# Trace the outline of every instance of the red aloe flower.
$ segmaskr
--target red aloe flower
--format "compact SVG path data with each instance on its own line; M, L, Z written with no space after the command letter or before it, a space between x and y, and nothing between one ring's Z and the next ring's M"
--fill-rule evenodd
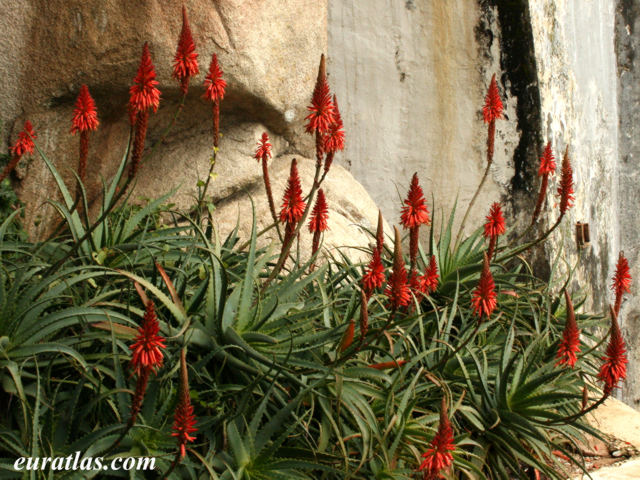
M209 71L205 78L204 84L206 89L203 97L208 100L213 102L212 110L213 112L213 139L214 147L217 148L219 143L219 129L220 103L224 96L226 85L226 81L222 78L223 72L218 63L217 56L214 52L210 65Z
M327 230L328 208L325 196L323 191L321 188L318 192L318 196L312 212L308 226L311 233L313 233L312 250L312 256L318 251L321 232Z
M483 108L483 114L484 122L488 124L487 147L487 167L492 164L494 151L495 139L495 120L502 118L503 105L500 96L496 81L495 75L494 73L488 91L485 98L485 104Z
M181 372L180 376L181 382L180 397L174 415L173 436L177 437L180 454L180 459L184 458L186 454L186 444L196 439L191 434L197 431L195 427L196 419L193 413L193 407L191 403L189 389L185 350L181 350Z
M417 173L414 173L411 182L407 197L404 201L404 206L402 207L401 222L405 229L410 229L410 258L412 269L414 268L418 253L419 227L423 224L428 225L430 222L429 213L426 204L422 188L419 184Z
M422 281L421 283L421 278L415 270L411 270L409 277L409 286L412 293L417 297L421 294L425 293L424 287L426 286Z
M197 60L198 55L195 51L195 45L187 16L186 8L182 6L182 17L183 21L177 49L174 59L173 77L177 79L181 84L182 95L186 95L188 90L189 79L199 73L199 68Z
M360 329L360 343L362 344L365 338L368 331L368 298L367 293L362 289L360 293L361 299L361 306L359 323Z
M280 214L280 219L282 223L286 223L294 226L303 216L306 205L302 198L302 191L300 179L298 172L296 159L293 159L291 164L290 173L287 186L284 193L283 202Z
M334 115L335 119L324 138L323 142L323 151L326 152L326 157L324 167L324 173L328 172L332 164L336 152L340 150L344 150L345 140L344 126L338 107L337 99L334 93L333 98Z
M327 230L328 208L325 195L321 188L318 192L318 196L316 202L312 211L308 227L311 233L321 232Z
M0 175L0 183L4 180L18 164L22 156L26 153L33 153L35 146L33 140L36 136L31 122L27 120L24 125L24 129L18 134L18 139L12 147L10 147L10 151L12 152L13 156Z
M29 120L25 121L23 130L18 134L18 139L15 143L10 149L13 155L18 157L22 157L26 153L33 153L35 146L33 139L37 138L32 126L31 122Z
M263 132L261 139L257 143L258 147L257 147L254 158L262 163L263 177L268 202L271 214L274 221L276 224L278 221L278 217L276 213L268 168L268 158L272 157L271 150L272 145L269 142L269 138L267 133Z
M487 238L496 237L505 233L506 231L505 220L502 212L500 203L494 202L490 209L490 213L486 217L487 221L484 226L484 236Z
M149 377L151 372L151 368L144 368L139 373L134 394L131 405L130 417L128 421L128 426L130 427L134 425L137 419L137 417L141 409L147 386Z
M490 260L493 256L498 236L504 234L506 231L505 220L501 208L501 206L497 201L491 206L489 215L485 216L487 221L484 226L484 236L490 239L490 242L487 255Z
M442 477L441 473L453 463L453 458L450 452L455 450L453 431L447 413L447 407L445 398L443 397L440 415L440 422L437 432L432 441L429 449L421 456L425 458L417 470L423 472L425 480L434 480Z
M420 278L421 284L422 282L421 290L426 293L429 294L436 291L439 283L439 278L438 269L436 261L436 257L432 254L429 265L426 269L424 275Z
M472 307L475 314L480 317L480 321L485 317L488 319L497 306L497 295L495 291L495 285L489 266L489 260L485 253L483 268L480 278L479 284L477 288L473 293L472 300Z
M555 158L552 151L551 142L549 141L546 146L543 155L540 159L540 164L538 174L539 176L543 176L547 174L554 174L556 167Z
M485 123L490 123L502 118L503 105L498 88L495 73L492 77L485 99L485 104L483 107L483 117Z
M541 211L546 195L548 184L549 175L554 174L556 167L555 159L551 147L551 142L549 141L546 146L543 155L540 159L540 165L538 175L543 177L537 202L534 211L531 224L534 225Z
M573 306L571 299L565 288L564 292L567 309L566 325L563 333L563 337L558 348L556 366L565 364L572 368L573 368L577 360L577 355L580 351L580 330L578 329Z
M574 197L573 195L574 191L573 186L573 171L571 166L567 146L562 162L561 177L560 184L558 188L558 194L560 197L560 216L562 217L573 204Z
M381 259L380 253L378 249L373 249L373 256L362 279L363 288L367 295L368 296L376 289L381 287L385 280L384 266Z
M75 133L90 130L96 130L99 124L96 107L95 103L89 92L87 85L83 84L80 89L76 102L72 122L71 133Z
M306 118L308 121L306 128L307 133L318 133L323 134L327 132L329 128L335 121L334 105L332 104L330 91L326 76L325 57L322 53L319 68L318 75L311 102L311 104L307 109L311 112Z
M619 381L626 379L626 364L628 363L625 344L617 321L617 317L613 311L611 313L611 324L610 339L606 350L606 354L603 358L603 364L598 375L605 385L604 390L604 394L608 396L617 385Z
M379 211L376 234L376 248L381 256L382 255L384 243L383 219L381 211Z
M99 124L95 103L89 92L87 85L82 85L75 105L74 114L72 122L71 133L75 133L80 131L80 148L78 168L78 175L83 182L86 175L86 170L88 154L89 130L96 130Z
M390 304L393 309L408 305L411 299L411 292L408 283L406 267L402 254L400 234L396 226L395 229L395 236L394 257L393 270L389 277L388 283L384 294L389 298Z
M210 64L209 71L205 78L204 85L206 89L204 96L205 99L214 102L217 100L221 100L224 98L225 90L227 85L226 81L222 78L223 72L218 63L217 55L214 53Z
M625 292L630 293L630 287L631 281L630 268L627 260L622 252L620 251L615 273L612 279L612 287L611 287L615 294L615 302L614 311L617 317L621 308L622 297Z
M257 143L258 146L255 153L254 158L259 161L264 159L265 160L272 157L271 149L272 145L269 142L269 137L267 133L263 132L261 138Z
M161 349L166 348L165 343L165 339L159 335L159 325L155 311L153 302L149 301L146 306L146 311L143 319L143 323L138 329L138 335L134 338L135 342L129 347L132 351L131 365L133 370L140 375L147 369L154 370L162 366L163 360L163 354Z
M155 113L159 105L160 96L160 92L156 87L159 82L155 80L156 76L155 69L152 62L148 44L145 42L139 67L134 81L134 85L130 87L130 99L129 103L134 113L138 113L153 108Z

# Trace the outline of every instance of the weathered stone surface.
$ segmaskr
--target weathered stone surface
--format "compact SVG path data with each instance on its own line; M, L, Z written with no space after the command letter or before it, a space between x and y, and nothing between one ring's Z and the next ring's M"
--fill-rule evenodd
M581 475L574 477L574 480L585 480L589 478L592 480L637 480L640 476L640 459L636 458L623 463L603 468L593 472L590 472L590 478L585 475Z
M614 436L619 439L630 443L640 450L640 413L629 406L614 398L609 397L605 402L592 413L588 415L587 419L589 423L602 432Z
M328 229L325 233L322 247L326 253L334 255L339 259L338 248L355 261L369 259L368 253L358 250L369 245L375 240L364 229L375 231L378 215L378 208L362 185L357 182L350 173L338 165L333 165L322 186L326 196L329 209ZM237 222L241 236L247 238L251 230L251 198L255 205L258 229L259 231L272 223L262 178L260 180L247 187L246 191L232 197L218 206L214 216L220 234L223 238L234 229ZM295 156L287 155L275 159L270 168L274 198L278 211L281 204L291 160ZM297 157L303 192L308 192L312 184L315 168L315 160ZM301 231L300 253L303 260L308 258L311 248L312 235L305 226ZM269 231L262 240L264 243L277 238L275 232ZM385 231L389 234L391 229L385 222Z
M330 0L329 5L329 62L330 82L339 99L347 134L347 144L344 156L339 160L367 189L389 219L397 223L401 204L397 192L405 196L412 173L418 172L432 210L431 194L435 197L437 214L443 209L446 216L458 195L459 210L466 208L484 172L486 164L486 131L481 112L485 93L492 74L497 73L500 82L500 51L499 28L495 22L489 27L491 40L478 39L477 33L480 11L478 4L464 0L440 2L380 0L363 2L356 0ZM474 228L483 221L491 203L505 194L513 175L511 160L518 137L515 127L515 99L505 97L505 85L499 82L509 121L498 121L495 159L487 182L467 225Z

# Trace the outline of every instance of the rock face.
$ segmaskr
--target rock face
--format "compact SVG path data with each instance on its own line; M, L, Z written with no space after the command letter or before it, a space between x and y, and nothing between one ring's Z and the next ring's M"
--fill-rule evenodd
M516 129L516 99L505 93L505 85L501 82L499 28L491 8L487 17L477 3L460 0L441 2L380 0L363 2L356 0L329 0L329 61L330 81L338 96L347 134L347 145L342 162L367 189L389 219L399 219L400 203L398 194L405 196L412 173L417 171L432 210L431 194L435 199L436 214L443 210L447 216L457 196L459 209L466 208L484 172L486 164L486 128L482 120L482 107L491 76L497 74L508 121L498 121L495 159L487 182L468 223L474 229L483 221L491 203L505 195L513 176L512 156L519 139Z
M152 116L151 127L155 134L171 122L179 94L178 84L171 76L173 59L181 26L181 5L154 0L135 4L122 0L107 0L99 3L59 0L48 1L31 0L24 2L1 2L0 23L7 39L0 47L0 69L5 87L0 94L0 118L12 128L3 130L4 141L13 141L26 117L31 118L45 152L62 172L75 168L77 160L77 140L69 134L72 107L81 84L86 82L97 103L101 127L92 137L90 153L89 196L95 199L100 183L97 173L109 176L124 151L128 131L126 107L129 87L135 74L144 41L149 42L162 93L160 110ZM218 54L229 87L222 106L223 121L222 132L236 132L247 124L251 135L256 130L255 122L282 138L292 151L303 151L312 145L311 139L300 134L307 104L313 89L320 54L326 51L326 5L324 1L300 0L294 2L219 0L215 2L193 1L186 5L199 57L200 74L192 80L188 100L189 105L173 133L186 131L185 126L194 118L201 118L200 138L189 137L199 150L209 137L210 120L204 121L211 107L200 97L203 92L202 84L213 52ZM42 162L35 157L18 175L17 189L29 206L26 221L28 230L36 237L51 228L52 210L39 208L56 191ZM176 159L159 152L153 160L156 170L175 165Z

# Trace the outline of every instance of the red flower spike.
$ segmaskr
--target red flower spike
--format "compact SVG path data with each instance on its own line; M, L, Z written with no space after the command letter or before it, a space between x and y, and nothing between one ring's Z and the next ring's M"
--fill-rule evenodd
M318 192L318 196L312 212L308 227L311 233L320 232L327 230L328 208L325 195L321 188Z
M151 60L148 44L145 42L140 63L136 77L134 79L134 85L130 87L130 99L129 103L131 112L138 113L153 108L154 112L157 111L160 99L160 92L156 87L159 82L155 80L156 73Z
M369 295L376 289L381 287L385 281L384 266L381 259L380 253L378 249L374 249L372 258L362 279L363 289Z
M379 211L378 220L376 234L376 248L381 256L382 255L384 243L383 219L380 209Z
M163 354L161 349L166 348L165 343L165 339L159 335L159 324L155 312L153 302L149 301L146 306L146 311L143 319L143 323L138 329L138 335L134 338L135 342L129 347L132 351L131 365L133 370L140 375L147 369L155 370L163 365Z
M617 317L621 308L622 297L625 292L630 293L630 287L631 281L630 268L627 260L622 252L620 251L615 273L612 279L612 287L611 287L615 294L615 302L614 311Z
M368 331L368 300L366 292L363 290L361 290L361 306L359 323L360 329L360 343L362 344L365 338Z
M423 294L426 292L422 289L425 285L421 282L421 278L415 270L411 270L409 277L409 286L412 293L417 297L421 294Z
M83 84L80 89L76 102L72 122L71 133L76 134L74 133L92 130L96 130L99 124L96 107L95 103L89 92L88 86Z
M191 434L197 431L195 427L196 419L193 413L193 407L191 403L188 381L188 375L186 361L186 354L184 348L181 352L181 371L180 376L181 382L180 397L174 415L173 436L177 437L181 460L186 456L186 444L196 439Z
M505 233L506 231L505 220L502 212L500 203L496 202L491 205L490 212L486 217L487 221L484 226L484 236L487 238L496 237Z
M209 71L205 78L204 83L206 90L203 97L208 100L214 102L220 100L224 99L225 89L227 85L226 81L222 78L223 72L218 63L217 55L214 52L210 65Z
M611 324L610 339L606 350L606 354L603 358L603 364L597 377L604 382L604 394L608 396L617 385L619 381L626 379L626 365L628 361L626 354L626 347L617 321L617 317L612 309L611 314Z
M287 186L284 194L280 217L281 222L293 225L297 223L303 216L306 205L302 198L302 189L298 172L296 159L293 159L291 164L290 173Z
M264 132L261 138L257 143L258 146L255 153L254 158L259 161L261 160L265 160L272 157L271 149L272 145L269 143L269 139L268 134Z
M402 254L400 234L396 226L395 232L394 260L392 273L390 274L385 294L389 298L390 306L394 309L408 305L411 299L411 292L408 283L406 267Z
M151 368L144 368L139 374L136 384L136 388L134 394L131 404L131 408L130 417L128 423L129 426L133 426L141 409L147 386L149 377L151 372Z
M425 201L423 191L419 184L417 173L414 173L411 182L407 197L404 201L404 206L402 207L401 222L405 229L409 229L414 227L418 227L423 224L429 225L430 221L429 213Z
M14 145L10 149L13 155L17 157L22 157L26 153L32 154L35 147L33 139L37 138L32 126L31 122L27 120L25 122L23 130L18 134L18 139Z
M573 306L571 299L565 288L564 292L567 309L566 325L563 333L563 337L558 347L556 367L557 366L565 364L573 369L577 360L577 355L580 351L580 330L578 329Z
M480 278L479 284L477 288L473 293L472 300L471 300L474 313L479 316L481 321L485 317L488 319L497 306L497 295L495 291L495 285L489 266L489 259L485 253L483 268Z
M329 152L334 153L343 150L345 146L345 140L344 127L338 107L337 99L335 95L333 95L334 121L330 126L327 133L324 137L324 152L329 153ZM325 170L329 170L328 169L325 164Z
M485 99L485 104L483 107L483 117L485 123L491 123L498 119L502 118L503 105L498 88L495 73L492 77Z
M546 146L543 155L540 159L540 164L538 174L540 176L551 174L554 174L556 167L555 158L553 154L551 146L551 142L549 141Z
M447 413L446 399L443 397L442 401L439 426L437 432L432 441L429 448L422 456L424 459L417 471L422 471L425 480L435 480L439 478L444 478L441 473L453 463L453 458L450 452L455 450L453 431Z
M198 55L195 51L195 45L187 16L186 8L182 6L182 26L177 49L174 59L173 76L180 82L183 95L187 95L189 79L199 73L199 68L197 60Z
M439 278L438 269L436 261L436 257L432 254L429 265L425 271L424 275L420 278L421 284L422 282L421 290L427 294L429 294L436 291L439 283Z
M567 146L562 162L561 177L560 184L558 188L558 194L560 197L560 215L563 216L569 208L573 206L574 197L573 195L574 191L573 186L573 171L571 166Z
M331 100L330 91L326 76L325 58L323 53L321 57L317 79L312 98L311 105L307 108L311 113L305 118L308 122L306 126L307 133L317 133L322 134L326 133L335 121L334 107Z

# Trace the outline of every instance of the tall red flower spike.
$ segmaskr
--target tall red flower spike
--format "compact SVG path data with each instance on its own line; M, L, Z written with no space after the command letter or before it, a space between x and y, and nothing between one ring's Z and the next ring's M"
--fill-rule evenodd
M174 59L173 76L180 82L183 95L187 94L189 82L190 78L198 74L199 70L197 59L198 55L195 51L195 44L192 35L187 15L186 9L183 5L182 10L182 26L177 49Z
M267 133L263 132L261 139L257 142L257 148L254 157L256 160L262 163L263 179L265 185L265 189L270 210L273 219L276 224L278 221L278 217L276 213L268 168L268 159L272 157L271 148L272 146L269 142L269 138Z
M424 293L429 294L436 291L438 286L439 280L438 268L437 265L436 258L433 254L430 259L429 265L426 269L424 275L420 279L422 285L421 289Z
M372 259L370 262L362 279L363 289L368 297L376 289L381 287L385 280L384 266L381 259L380 253L378 249L374 249Z
M611 324L610 339L606 350L606 354L603 358L603 364L600 369L598 376L604 383L604 394L608 396L617 385L619 381L626 379L626 365L628 361L626 354L626 347L620 330L615 312L611 310Z
M149 377L151 372L151 368L144 368L139 373L136 383L136 387L131 405L130 417L128 421L128 426L130 427L134 425L140 412L146 391Z
M538 175L542 177L542 182L537 202L534 211L531 224L534 224L539 216L545 199L548 186L549 175L554 174L556 167L555 158L553 154L550 140L546 146L543 155L540 159L540 165Z
M394 228L395 232L394 257L393 270L389 277L388 283L384 293L389 299L390 304L393 310L408 305L411 299L411 292L408 283L407 273L405 263L402 255L401 240L400 234L396 226Z
M491 81L488 91L485 97L485 104L483 107L483 114L484 122L488 124L487 147L487 166L491 165L493 160L495 140L495 120L502 118L503 105L500 96L496 81L495 73Z
M87 85L83 84L80 89L76 102L73 114L71 133L76 134L74 133L92 130L96 130L99 124L96 107L95 103L89 92Z
M368 331L368 296L364 290L360 291L361 302L361 306L359 323L360 329L360 343L362 344L365 338Z
M483 117L485 123L490 123L502 118L503 106L496 80L496 76L495 73L492 77L485 99L485 104L483 107Z
M129 172L129 179L135 177L142 157L148 124L149 109L153 107L154 113L159 106L160 92L156 87L159 82L155 80L156 76L155 70L151 60L148 44L145 42L141 59L137 74L134 80L134 85L130 87L129 115L131 120L135 123L135 129L134 142L132 150L131 165Z
M497 295L495 291L495 284L489 266L489 260L485 253L484 259L483 268L480 278L479 284L477 288L473 293L472 300L472 307L475 314L480 317L480 321L484 318L488 319L497 306Z
M376 248L381 256L382 255L384 243L383 219L381 211L379 211L376 234Z
M404 228L410 230L410 258L412 270L414 269L418 251L419 227L423 224L428 225L430 222L429 212L427 208L422 188L419 184L417 173L414 173L410 185L407 197L404 201L404 206L402 207L401 222Z
M326 157L324 167L324 173L328 172L332 164L336 152L340 150L344 150L345 144L345 135L343 122L338 107L337 99L334 93L333 97L334 117L334 121L329 128L328 132L324 137L323 149L326 154Z
M615 294L615 303L614 310L616 317L619 315L623 295L625 292L630 293L630 287L631 281L630 268L627 260L622 252L620 251L615 273L612 279L612 287L611 287Z
M453 462L453 457L450 452L455 450L453 431L448 417L446 400L443 396L441 407L439 427L430 445L430 447L422 456L424 459L417 471L422 471L424 476L423 480L435 480L439 478L444 478L442 474L444 470L449 468Z
M313 233L312 248L312 256L318 251L321 231L322 232L328 229L327 221L328 219L328 207L325 195L321 188L318 192L318 196L310 217L310 220L308 225L310 233Z
M504 234L506 230L505 220L502 211L500 203L494 202L491 207L489 213L486 217L487 221L484 226L484 236L490 239L489 249L487 255L490 261L492 259L498 236Z
M573 172L568 153L568 145L563 156L560 184L558 188L558 194L560 197L560 216L563 217L568 209L573 206L574 197L573 195L574 191L573 186Z
M165 339L159 335L159 325L155 311L153 302L149 301L146 306L146 309L142 324L138 329L138 335L134 338L135 342L129 347L132 351L131 367L139 376L147 369L155 370L163 365L163 354L161 349L166 348L165 343Z
M271 150L272 146L269 142L269 137L267 133L263 132L261 138L257 143L257 148L254 157L257 161L264 160L272 157Z
M99 124L95 103L89 92L88 87L83 84L78 95L74 111L74 115L72 121L71 133L75 134L80 131L80 147L78 167L78 175L83 182L85 178L87 163L89 143L89 130L96 130Z
M188 374L186 362L186 354L184 348L181 352L180 363L181 361L180 378L181 381L180 396L174 415L173 436L177 437L180 455L180 460L186 456L186 444L196 439L191 434L197 431L195 427L196 419L193 413L193 407L191 403L188 380Z
M577 355L580 350L580 330L578 329L573 306L571 299L566 289L565 288L564 292L567 309L567 315L565 328L563 333L563 337L558 348L556 366L565 364L572 368L573 368L577 360Z
M302 191L300 179L298 172L296 159L293 159L291 164L290 173L284 195L280 215L280 222L295 225L303 216L306 205L302 198Z
M329 128L335 121L335 112L326 75L325 57L323 53L321 57L317 79L312 98L311 105L307 108L310 112L306 119L308 122L305 130L309 133L318 133L323 134L327 132Z
M155 80L156 76L155 68L152 62L148 44L145 42L140 63L134 83L130 88L130 99L129 103L134 113L139 113L145 111L151 108L156 112L159 105L160 97L160 92L156 87L159 82Z
M27 120L24 125L24 129L18 134L18 138L14 145L10 149L13 155L12 158L0 174L0 182L2 182L14 169L18 164L22 156L26 153L33 153L35 146L33 140L36 136L31 122Z
M205 78L204 85L206 89L203 97L208 100L213 102L213 139L214 147L217 148L219 143L219 127L220 103L224 96L226 85L226 81L222 78L223 72L218 63L217 55L214 52L210 65L209 71Z
M15 143L10 149L13 155L18 157L22 157L25 153L32 154L34 150L35 146L33 139L37 138L32 126L31 122L28 120L26 120L23 129L18 135L18 139Z

